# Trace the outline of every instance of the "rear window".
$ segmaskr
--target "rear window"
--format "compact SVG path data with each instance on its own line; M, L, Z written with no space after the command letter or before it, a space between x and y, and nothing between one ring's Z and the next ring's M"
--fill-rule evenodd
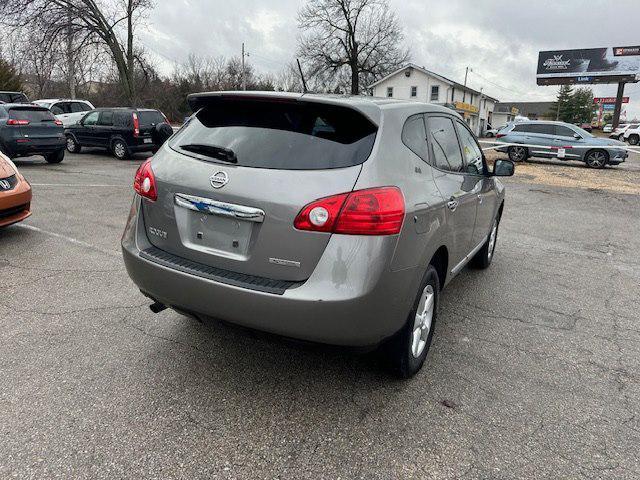
M202 145L224 149L231 152L238 165L260 168L299 170L342 168L361 164L370 156L378 128L365 117L353 109L330 105L298 102L292 103L288 102L220 100L196 112L188 122L170 141L171 147L185 154L214 162L218 160L187 151L181 147L192 145Z
M49 110L42 108L13 108L9 110L9 118L17 120L26 120L32 123L44 122L51 121L55 121L55 117Z
M0 92L0 101L7 103L28 103L29 101L24 93L16 92Z
M139 111L138 114L140 125L146 126L150 125L154 125L165 122L165 118L164 118L163 114L158 111Z

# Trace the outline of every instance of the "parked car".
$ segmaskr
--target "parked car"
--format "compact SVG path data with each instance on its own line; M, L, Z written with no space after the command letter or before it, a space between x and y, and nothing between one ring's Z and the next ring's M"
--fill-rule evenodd
M0 104L0 150L11 158L35 155L43 155L48 163L60 163L64 158L64 151L66 142L62 122L56 119L52 113L46 108L31 104Z
M485 269L493 259L504 202L504 187L496 176L513 174L514 164L500 159L489 172L479 143L460 116L443 106L372 98L254 92L216 92L188 96L195 116L136 172L134 187L137 192L122 240L124 259L129 274L143 293L152 299L155 312L168 307L203 318L212 317L294 338L337 345L387 346L398 372L405 377L415 374L423 364L432 340L441 290L468 262Z
M29 99L23 92L5 91L0 91L0 104L13 103L29 103Z
M499 133L497 141L512 144L522 144L522 146L516 145L502 147L497 150L508 153L510 159L515 162L524 161L529 157L558 158L565 160L577 160L585 162L590 168L602 168L606 165L617 165L626 160L628 153L624 148L625 144L619 141L596 137L579 127L568 123L547 121L527 121L529 122L512 123Z
M14 163L6 156L0 152L0 227L7 226L22 221L31 215L30 205L32 197L32 194L30 185L18 170Z
M603 133L611 133L613 131L612 124L606 124L603 128Z
M631 145L636 145L640 144L640 124L630 124L623 134L622 139L627 142Z
M50 109L57 119L61 120L65 127L75 124L89 111L96 109L89 101L83 100L59 99L44 99L32 102L43 107Z
M500 130L506 126L507 125L503 125L497 128L493 128L489 129L485 132L485 136L489 138L492 138L496 136Z
M626 124L620 124L617 128L613 130L609 136L611 138L618 140L622 139L625 132L625 131L633 125L636 125L636 129L638 124L630 124L624 123Z
M166 118L160 111L151 109L125 108L103 108L94 110L86 114L77 124L69 126L65 131L67 139L67 150L73 153L79 153L82 147L99 147L109 149L117 159L128 159L133 153L150 151L155 152L173 134L173 130Z

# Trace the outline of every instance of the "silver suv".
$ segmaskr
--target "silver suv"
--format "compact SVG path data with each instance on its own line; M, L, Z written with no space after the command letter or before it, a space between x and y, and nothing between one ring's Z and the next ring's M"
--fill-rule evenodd
M441 289L469 262L484 269L492 262L504 200L504 187L495 176L513 174L513 162L499 159L491 173L474 135L457 114L446 108L422 103L372 98L279 93L219 92L190 95L189 102L196 114L137 172L134 184L136 195L121 243L127 271L141 291L153 300L152 310L159 311L167 307L202 318L216 318L289 337L331 344L357 346L389 346L393 362L402 377L413 375L422 366L432 339Z
M511 143L511 146L498 148L499 151L508 153L510 159L515 162L524 161L529 157L558 158L564 160L577 160L585 162L590 168L604 168L606 164L617 165L625 161L628 155L624 143L616 140L596 137L579 127L568 123L547 121L523 121L525 122L510 123L497 134L496 138L498 142Z

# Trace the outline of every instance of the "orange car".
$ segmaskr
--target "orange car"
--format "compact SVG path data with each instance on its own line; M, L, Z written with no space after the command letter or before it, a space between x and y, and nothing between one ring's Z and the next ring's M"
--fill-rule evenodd
M0 152L0 227L6 226L23 220L31 215L30 207L32 196L31 187L24 177L19 173L17 168L9 158Z

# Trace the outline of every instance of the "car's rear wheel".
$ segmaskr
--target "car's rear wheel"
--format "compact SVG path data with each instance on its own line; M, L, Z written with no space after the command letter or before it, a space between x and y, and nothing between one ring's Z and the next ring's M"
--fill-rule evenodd
M629 144L634 145L638 145L640 142L640 136L636 134L632 134L634 135L630 135L628 139Z
M421 283L416 299L403 328L392 340L390 345L392 358L397 374L403 378L408 378L414 375L420 370L424 363L432 341L437 315L437 309L439 302L440 285L437 270L430 264Z
M65 152L64 148L55 152L45 155L45 159L47 163L54 164L56 164L62 162L64 158Z
M585 158L585 162L589 168L602 168L606 165L608 160L608 155L606 151L600 150L593 150L588 152Z
M495 136L494 135L492 132L487 132L486 135L487 138L491 138Z
M526 147L518 146L510 146L508 150L509 159L514 162L521 162L526 160L528 156L528 151Z
M71 153L80 153L81 149L81 146L80 146L72 135L68 135L66 141L66 146L67 150Z
M128 148L124 141L120 140L114 140L112 143L112 152L116 158L120 160L124 160L129 158L129 153Z
M493 258L497 241L499 223L499 219L497 216L493 222L487 240L481 249L476 254L470 262L470 266L479 269L485 269L489 267Z

